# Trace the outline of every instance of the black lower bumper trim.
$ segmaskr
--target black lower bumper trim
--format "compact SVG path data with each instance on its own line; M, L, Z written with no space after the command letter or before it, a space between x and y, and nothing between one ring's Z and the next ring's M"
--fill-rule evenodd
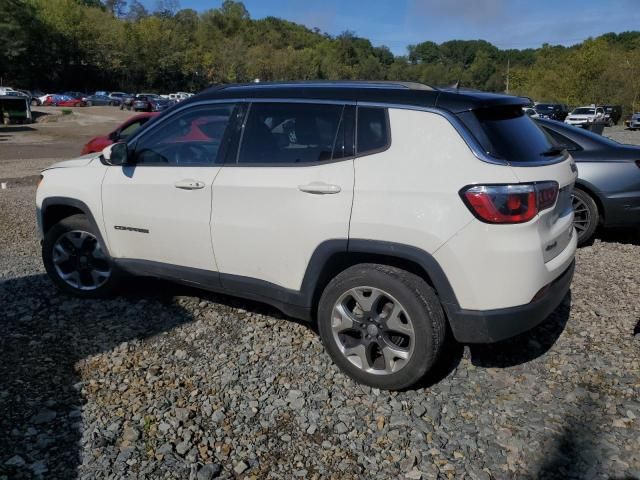
M455 340L464 343L492 343L512 337L531 329L542 322L553 312L562 301L569 290L575 267L575 260L557 279L552 282L542 296L529 304L507 308L483 311L459 309L455 310L446 307Z

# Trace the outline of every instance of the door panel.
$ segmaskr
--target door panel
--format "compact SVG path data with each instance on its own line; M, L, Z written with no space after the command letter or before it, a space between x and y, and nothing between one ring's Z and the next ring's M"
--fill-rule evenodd
M211 216L212 186L226 155L235 149L233 142L237 142L236 128L241 122L241 109L233 104L212 104L188 107L160 120L151 130L143 132L140 138L133 140L130 166L108 168L102 187L104 219L111 253L114 257L149 261L208 270L217 270L212 244L210 224Z
M213 243L220 273L259 279L288 289L299 290L308 263L315 249L325 240L348 238L354 179L353 156L353 108L340 105L289 104L264 102L251 104L244 128L237 164L224 165L214 182L213 195L212 228ZM222 274L221 279L224 287L226 278Z
M290 289L299 290L306 267L315 248L326 239L348 239L348 230L353 194L353 159L324 165L301 167L223 167L214 184L213 203L213 241L220 272L259 279ZM326 194L302 192L299 187L315 183L340 186L340 192Z
M111 253L116 258L139 259L210 270L217 270L210 238L211 186L220 167L162 167L138 166L134 167L109 167L103 183L104 216ZM178 188L175 184L183 181L201 182L203 188L191 189Z

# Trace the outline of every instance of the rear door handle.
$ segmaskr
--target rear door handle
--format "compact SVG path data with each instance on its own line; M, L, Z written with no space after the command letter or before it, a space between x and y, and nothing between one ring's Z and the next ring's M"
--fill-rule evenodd
M174 184L176 188L186 190L192 190L201 189L205 187L205 182L189 179L185 179L180 181L179 181Z
M341 192L341 187L338 185L322 183L323 182L315 182L305 185L301 185L298 187L300 191L307 193L316 194L335 194Z

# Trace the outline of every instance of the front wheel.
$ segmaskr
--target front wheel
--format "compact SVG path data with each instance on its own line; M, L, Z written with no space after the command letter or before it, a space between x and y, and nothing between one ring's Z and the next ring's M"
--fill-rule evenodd
M593 238L599 222L599 212L596 204L593 198L587 193L580 189L576 188L573 193L572 201L574 212L574 224L578 237L578 246L588 245Z
M86 215L79 214L68 217L55 224L46 234L42 246L42 255L45 268L53 283L62 291L84 298L96 298L106 296L113 292L118 280L118 273L111 259L107 254L99 239L99 234Z
M339 368L356 381L377 388L391 390L406 388L418 382L437 361L445 338L446 323L443 311L435 292L422 278L398 268L375 264L360 264L349 268L338 275L328 284L320 299L317 318L320 335L327 351Z

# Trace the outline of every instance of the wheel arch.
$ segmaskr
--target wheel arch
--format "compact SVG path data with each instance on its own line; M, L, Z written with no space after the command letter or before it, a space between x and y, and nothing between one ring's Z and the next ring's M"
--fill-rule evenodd
M100 229L88 205L82 201L77 199L65 197L50 197L43 200L38 219L42 229L43 236L57 223L73 215L80 214L86 215L107 255L109 255L108 246L103 237Z
M396 267L410 272L422 278L434 289L447 314L449 309L458 309L459 305L453 289L440 265L430 254L419 248L407 245L390 242L360 239L332 240L325 242L318 247L312 256L303 280L302 288L313 316L314 316L321 296L328 283L338 274L350 267L362 263L376 263Z

